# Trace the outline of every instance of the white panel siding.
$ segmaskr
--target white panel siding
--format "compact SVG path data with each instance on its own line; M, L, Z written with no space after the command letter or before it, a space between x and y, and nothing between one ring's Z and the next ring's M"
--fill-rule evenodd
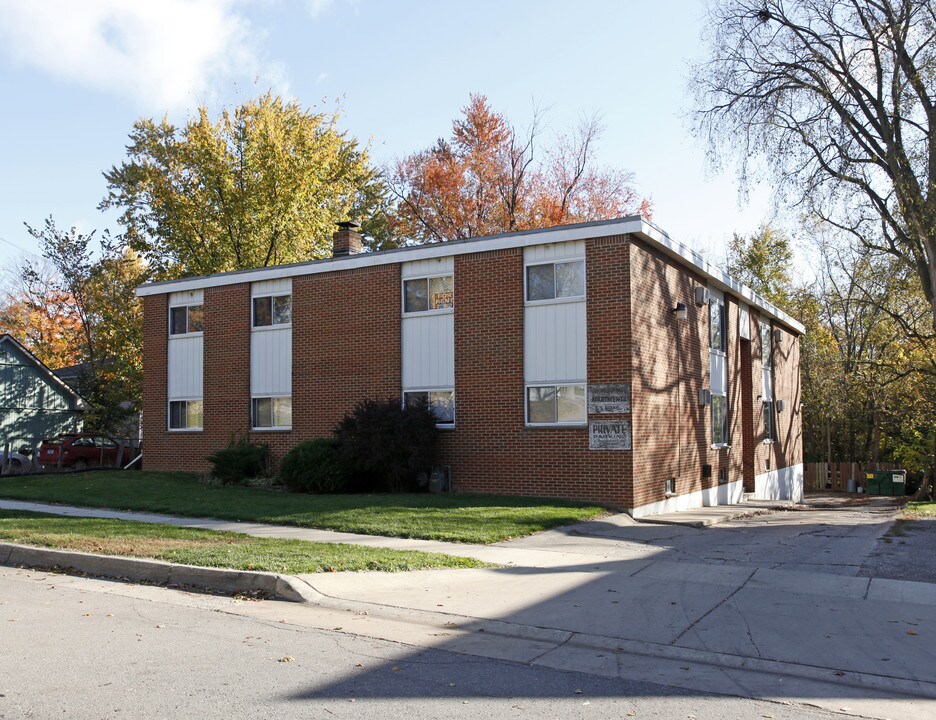
M292 290L291 285L291 278L279 278L276 279L260 281L252 283L251 290L252 297L256 297L272 295L290 294Z
M547 262L568 259L585 258L585 243L581 240L569 242L530 246L524 249L524 260L526 264L534 264L540 262Z
M195 399L203 397L203 336L183 336L170 338L168 344L168 393L169 399Z
M525 348L524 352L525 378L527 383L585 380L587 375L587 356L586 302L575 302L525 306Z
M744 303L739 303L738 307L739 317L739 334L741 338L749 340L751 339L750 317L750 311L749 306Z
M261 397L291 394L291 329L287 327L252 332L251 339L251 395Z
M402 344L403 390L409 390L424 388L453 388L455 384L454 371L454 313L442 313L411 317L403 317L402 322Z
M449 256L440 258L428 259L412 262L402 263L401 268L401 274L403 278L423 277L437 275L454 274L454 257Z
M169 306L173 307L191 305L203 304L203 300L204 290L194 290L169 293Z

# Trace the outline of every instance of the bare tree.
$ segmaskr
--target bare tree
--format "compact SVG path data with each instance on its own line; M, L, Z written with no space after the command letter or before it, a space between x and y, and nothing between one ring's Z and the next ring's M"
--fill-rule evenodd
M736 160L744 183L758 167L766 167L778 182L779 198L786 198L843 231L872 251L888 253L918 276L936 325L936 136L936 8L932 0L712 0L706 37L709 59L693 68L692 80L697 106L694 116L695 132L708 140L714 159L730 157Z

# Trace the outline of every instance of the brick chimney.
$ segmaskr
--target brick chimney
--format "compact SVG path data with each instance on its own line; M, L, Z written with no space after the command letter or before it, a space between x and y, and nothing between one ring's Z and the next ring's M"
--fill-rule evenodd
M338 230L333 235L333 257L338 257L356 254L363 252L361 229L361 225L353 221L345 221L337 223Z

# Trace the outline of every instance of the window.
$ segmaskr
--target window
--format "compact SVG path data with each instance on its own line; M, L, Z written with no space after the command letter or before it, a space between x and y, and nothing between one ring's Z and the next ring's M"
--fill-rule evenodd
M170 335L177 335L201 332L204 330L204 312L203 305L199 305L178 306L170 308Z
M674 476L665 480L665 494L668 496L676 494L676 480Z
M709 304L710 338L710 349L726 352L727 348L727 328L725 302L719 298L711 297Z
M292 425L292 406L291 397L265 397L263 398L253 398L251 411L252 427L262 429L289 429Z
M776 440L775 429L775 424L773 414L774 403L771 401L763 401L763 408L764 432L764 442L771 442Z
M585 298L585 268L584 259L570 261L526 266L526 297L528 301L539 301L566 298Z
M284 295L253 297L253 327L264 327L280 325L287 325L291 323L291 294Z
M584 424L586 420L585 385L577 385L539 386L527 388L527 422L532 425L543 424Z
M712 419L712 444L718 446L723 446L727 445L729 441L728 430L728 413L727 398L723 395L713 395L711 409Z
M762 365L764 368L768 368L772 367L772 344L771 329L769 323L761 323L760 325Z
M169 401L169 429L174 430L200 430L203 426L203 400L181 400L181 401Z
M718 482L720 485L728 483L728 472L727 468L721 468L718 472Z
M454 280L452 275L433 277L409 279L404 281L404 312L408 313L446 310L454 307Z
M455 397L454 390L431 390L429 391L408 391L404 393L404 399L407 405L412 405L418 402L428 402L429 406L439 425L455 425Z

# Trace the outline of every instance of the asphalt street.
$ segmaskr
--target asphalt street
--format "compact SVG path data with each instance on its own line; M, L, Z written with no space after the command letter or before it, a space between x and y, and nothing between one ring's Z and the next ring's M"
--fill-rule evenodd
M739 720L757 719L826 720L836 715L814 708L738 698L444 651L357 636L343 629L318 629L277 618L288 604L242 601L157 588L0 567L0 718L68 718L73 720L195 718L436 718L454 720L462 718L632 718Z

